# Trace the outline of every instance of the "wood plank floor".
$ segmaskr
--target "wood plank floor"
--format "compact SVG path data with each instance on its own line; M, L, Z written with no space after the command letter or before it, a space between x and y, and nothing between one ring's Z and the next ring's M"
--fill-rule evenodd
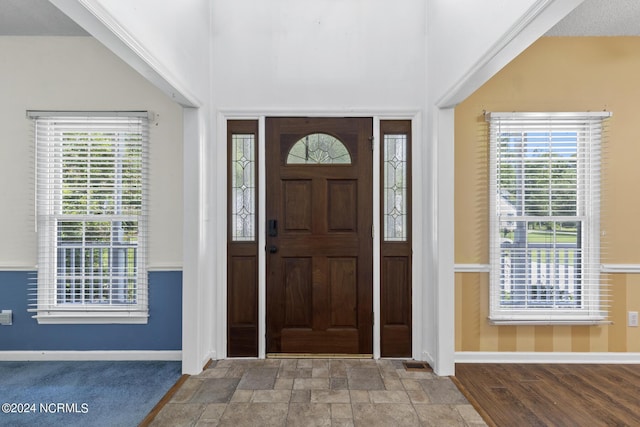
M640 365L586 365L564 364L456 364L456 374L454 381L490 426L590 426L640 426Z

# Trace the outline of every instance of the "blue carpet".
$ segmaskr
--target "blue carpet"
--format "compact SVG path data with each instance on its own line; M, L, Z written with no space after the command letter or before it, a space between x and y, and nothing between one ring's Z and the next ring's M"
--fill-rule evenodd
M38 362L0 362L0 426L83 426L130 427L137 426L181 376L181 363L176 361L94 361L72 362L64 361Z

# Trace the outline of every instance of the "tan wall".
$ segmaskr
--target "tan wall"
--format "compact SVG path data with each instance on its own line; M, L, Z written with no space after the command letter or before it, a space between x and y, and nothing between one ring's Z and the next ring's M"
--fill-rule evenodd
M487 128L482 111L613 111L607 127L606 164L603 169L602 233L603 249L602 264L640 264L640 136L640 37L574 38L541 38L455 109L455 264L488 264L488 151ZM487 273L456 273L456 351L479 351L640 352L640 328L626 327L627 311L640 311L640 274L611 274L604 278L612 284L611 325L599 326L493 326L488 323L489 278Z

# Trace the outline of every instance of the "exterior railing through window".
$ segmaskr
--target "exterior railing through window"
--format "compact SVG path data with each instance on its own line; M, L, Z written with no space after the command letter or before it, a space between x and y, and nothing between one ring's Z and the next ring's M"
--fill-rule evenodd
M501 244L500 275L501 290L500 301L501 305L527 308L580 307L582 303L581 251L576 244L566 243L547 244L541 243L529 243L526 248L513 247L512 243L507 242Z
M57 268L57 304L101 304L106 305L129 304L136 304L137 252L137 245L124 243L117 246L79 246L72 244L62 244L58 245Z

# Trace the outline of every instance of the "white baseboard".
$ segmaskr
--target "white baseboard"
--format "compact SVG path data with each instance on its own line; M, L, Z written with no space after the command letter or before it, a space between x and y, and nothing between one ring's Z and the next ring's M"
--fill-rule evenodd
M430 366L433 366L434 364L434 360L430 353L426 351L423 351L420 360L427 362Z
M578 364L640 364L640 353L604 352L455 352L455 363L547 363L551 364L555 363Z
M45 350L41 351L0 351L0 361L178 361L182 360L182 351L178 350L174 351L147 351L143 350L121 351L54 351Z
M210 362L208 361L213 361L217 360L217 353L216 351L212 351L208 353L201 362L201 367L203 368Z

